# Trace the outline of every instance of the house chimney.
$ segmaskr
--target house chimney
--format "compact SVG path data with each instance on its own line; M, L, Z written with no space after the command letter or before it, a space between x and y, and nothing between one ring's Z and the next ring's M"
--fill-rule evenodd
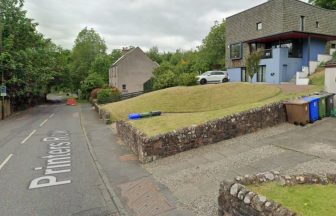
M127 47L123 47L122 50L122 55L124 55L131 49Z

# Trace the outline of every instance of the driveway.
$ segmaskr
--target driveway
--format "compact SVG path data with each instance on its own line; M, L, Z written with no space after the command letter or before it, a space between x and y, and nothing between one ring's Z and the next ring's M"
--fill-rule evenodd
M262 172L274 170L279 171L283 174L290 174L307 172L322 173L336 173L336 119L329 118L304 127L298 127L288 124L283 124L277 127L271 128L231 140L224 141L213 145L207 146L153 162L144 166L157 180L168 187L183 207L190 210L196 215L217 215L217 200L219 187L221 180L231 180L237 176L249 174L256 174Z

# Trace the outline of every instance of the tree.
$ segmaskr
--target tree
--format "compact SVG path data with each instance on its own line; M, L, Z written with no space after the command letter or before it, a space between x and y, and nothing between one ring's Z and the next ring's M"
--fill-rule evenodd
M309 3L313 3L311 4L324 8L328 9L332 9L335 10L336 8L336 0L309 0Z
M261 51L257 51L252 53L245 59L246 71L250 78L251 83L252 81L252 80L254 76L259 70L260 66L259 66L262 55L262 53Z
M162 59L157 46L155 46L151 48L150 49L147 54L150 59L151 57L151 59L159 64L163 63L162 62Z
M62 58L63 50L57 46L49 39L44 38L42 34L38 33L36 27L38 24L34 22L26 16L26 12L23 8L24 0L2 0L0 6L1 39L0 43L3 48L0 54L0 69L4 76L4 82L7 87L12 106L16 110L36 103L43 100L56 79L60 79L66 71Z
M201 71L209 70L214 69L225 69L225 58L226 48L225 46L226 42L225 33L226 29L225 26L225 22L224 19L221 23L217 22L215 22L215 24L211 29L209 33L203 41L202 45L199 48L198 60L195 64L194 69Z
M72 65L71 70L74 87L77 88L79 87L81 81L82 81L88 76L91 65L99 55L105 55L107 48L105 42L95 30L93 29L84 28L78 35L75 42L72 52Z
M111 56L107 55L99 54L96 58L92 63L90 69L89 74L95 73L100 75L104 82L107 83L108 83L109 79L109 69L112 63L112 61Z
M104 82L102 78L99 74L95 73L93 73L89 75L85 80L81 82L81 89L84 97L88 98L88 97L92 90L96 88L100 88L104 86Z
M171 71L168 71L155 77L154 78L154 82L153 86L155 90L157 90L166 88L173 87L178 85L178 82L177 77L175 73Z

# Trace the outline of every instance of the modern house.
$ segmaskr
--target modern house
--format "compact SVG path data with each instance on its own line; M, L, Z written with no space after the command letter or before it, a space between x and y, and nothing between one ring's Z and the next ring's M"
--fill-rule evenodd
M296 81L297 85L305 85L309 83L308 76L313 73L321 62L325 62L331 59L331 55L335 48L334 43L329 51L326 47L327 43L336 39L336 11L323 9L298 0L270 0L262 4L227 18L226 23L226 65L231 81L242 82L250 81L246 73L245 59L250 53L258 50L263 52L263 56L260 64L260 69L253 79L252 82L264 82L278 84L284 82Z
M153 75L154 69L159 66L156 62L152 61L138 46L137 48L133 48L128 50L123 49L124 55L120 58L110 67L109 74L109 85L118 88L123 94L144 91L144 83L148 81Z

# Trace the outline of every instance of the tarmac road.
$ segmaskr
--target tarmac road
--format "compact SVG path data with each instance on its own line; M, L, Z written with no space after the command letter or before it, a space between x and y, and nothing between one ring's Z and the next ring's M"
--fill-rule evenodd
M10 216L31 215L53 216L58 215L117 215L117 211L110 198L90 154L80 122L80 106L72 107L61 104L42 105L23 112L9 119L0 122L0 215Z

